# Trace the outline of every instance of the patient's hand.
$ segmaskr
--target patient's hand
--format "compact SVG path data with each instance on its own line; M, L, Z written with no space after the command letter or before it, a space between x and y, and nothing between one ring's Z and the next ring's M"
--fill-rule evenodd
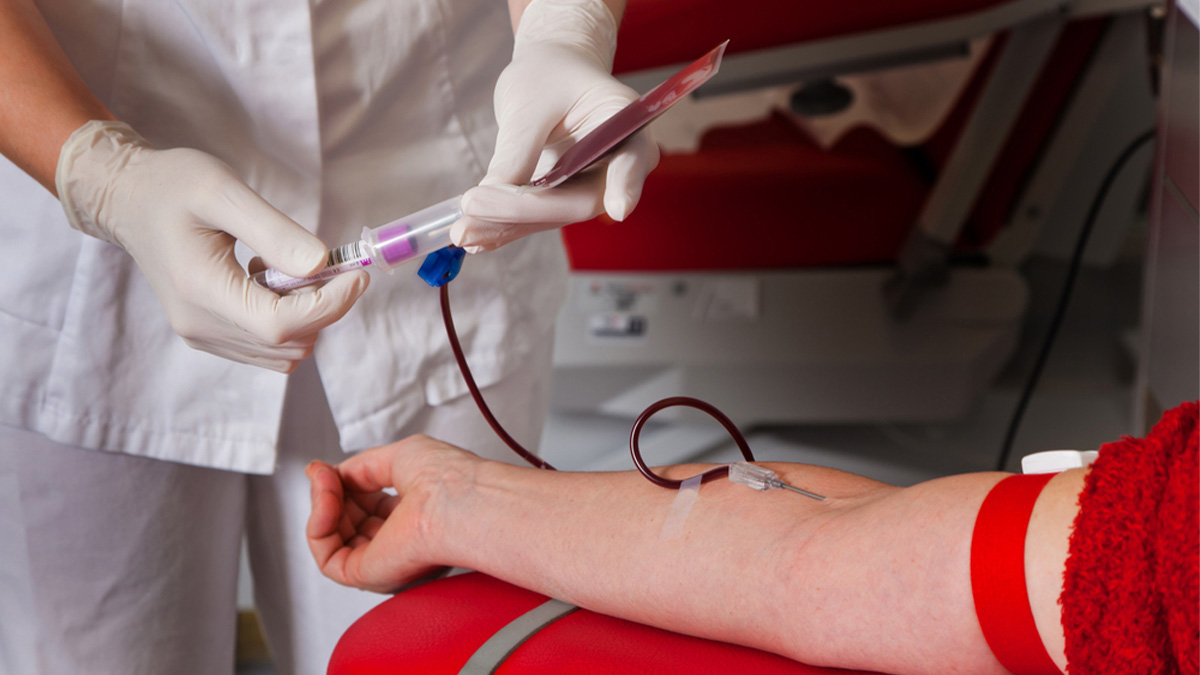
M439 561L433 551L431 532L439 526L439 496L454 491L454 485L468 485L476 466L484 460L468 452L424 436L414 436L395 443L365 451L334 467L315 461L305 470L312 484L312 510L306 532L310 549L323 574L339 583L378 592L391 592L438 569ZM396 494L383 491L393 487Z

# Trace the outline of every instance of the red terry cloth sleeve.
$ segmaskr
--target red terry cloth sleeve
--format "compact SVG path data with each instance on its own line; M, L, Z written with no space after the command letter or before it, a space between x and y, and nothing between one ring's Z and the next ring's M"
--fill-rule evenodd
M1069 674L1074 675L1122 675L1197 674L1200 601L1198 586L1200 550L1198 516L1198 433L1198 402L1190 402L1168 411L1145 439L1128 438L1102 446L1087 478L1070 543L1061 602Z

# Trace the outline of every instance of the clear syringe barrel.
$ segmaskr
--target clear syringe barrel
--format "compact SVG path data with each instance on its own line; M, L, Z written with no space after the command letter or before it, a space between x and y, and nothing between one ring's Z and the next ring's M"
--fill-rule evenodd
M371 249L373 263L383 269L388 270L418 257L422 257L451 244L450 228L462 215L460 206L461 196L456 196L410 215L375 228L363 228L362 241Z
M451 245L450 228L462 215L460 206L461 194L409 215L374 228L364 228L360 240L329 250L325 267L316 274L302 278L289 276L274 269L263 270L250 277L257 283L275 292L284 292L310 285L330 278L344 272L373 265L389 271L402 264Z

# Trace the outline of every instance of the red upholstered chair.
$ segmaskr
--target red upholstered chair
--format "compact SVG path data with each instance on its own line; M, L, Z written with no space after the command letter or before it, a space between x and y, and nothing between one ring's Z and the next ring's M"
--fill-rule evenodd
M900 148L869 127L855 129L829 149L823 149L780 113L762 122L710 130L695 153L665 155L647 182L639 208L622 224L603 218L564 229L573 270L723 270L807 268L895 262L933 188L938 172L944 169L1005 44L995 45L946 121L929 141L915 148ZM1104 18L1071 23L1063 31L1029 97L986 182L982 186L955 246L964 251L980 251L999 231L1025 176L1036 160L1105 27ZM786 3L792 14L809 3ZM645 29L635 23L627 32L636 35ZM943 4L996 4L995 0ZM634 63L643 57L635 51L628 59ZM630 11L636 16L639 3L633 2Z
M725 675L729 673L754 673L758 675L854 675L858 672L809 666L758 650L673 633L571 607L479 573L469 573L424 584L390 598L362 617L341 639L330 662L329 675L453 675L457 674L536 675L582 675L619 673L623 675Z

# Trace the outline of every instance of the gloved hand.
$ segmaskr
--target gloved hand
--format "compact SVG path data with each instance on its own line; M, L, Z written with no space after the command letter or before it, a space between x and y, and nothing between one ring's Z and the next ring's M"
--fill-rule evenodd
M645 132L638 133L610 156L606 170L589 171L554 189L537 190L521 187L550 168L567 147L639 96L611 75L618 23L602 0L534 0L525 9L516 32L512 61L499 76L493 99L499 128L495 152L481 185L466 192L462 202L464 217L451 229L451 241L472 251L492 249L525 235L592 218L604 211L618 222L628 216L639 200L646 175L658 164L659 150Z
M56 187L71 226L83 232L122 247L133 257L163 305L172 327L190 346L233 360L284 372L292 371L299 361L310 356L319 330L343 316L367 287L368 277L361 271L341 275L315 292L281 297L252 282L234 257L235 240L242 240L269 264L292 276L308 276L324 266L327 249L321 241L271 206L236 176L230 168L209 154L190 149L156 150L125 123L92 121L77 129L64 145L57 165Z

